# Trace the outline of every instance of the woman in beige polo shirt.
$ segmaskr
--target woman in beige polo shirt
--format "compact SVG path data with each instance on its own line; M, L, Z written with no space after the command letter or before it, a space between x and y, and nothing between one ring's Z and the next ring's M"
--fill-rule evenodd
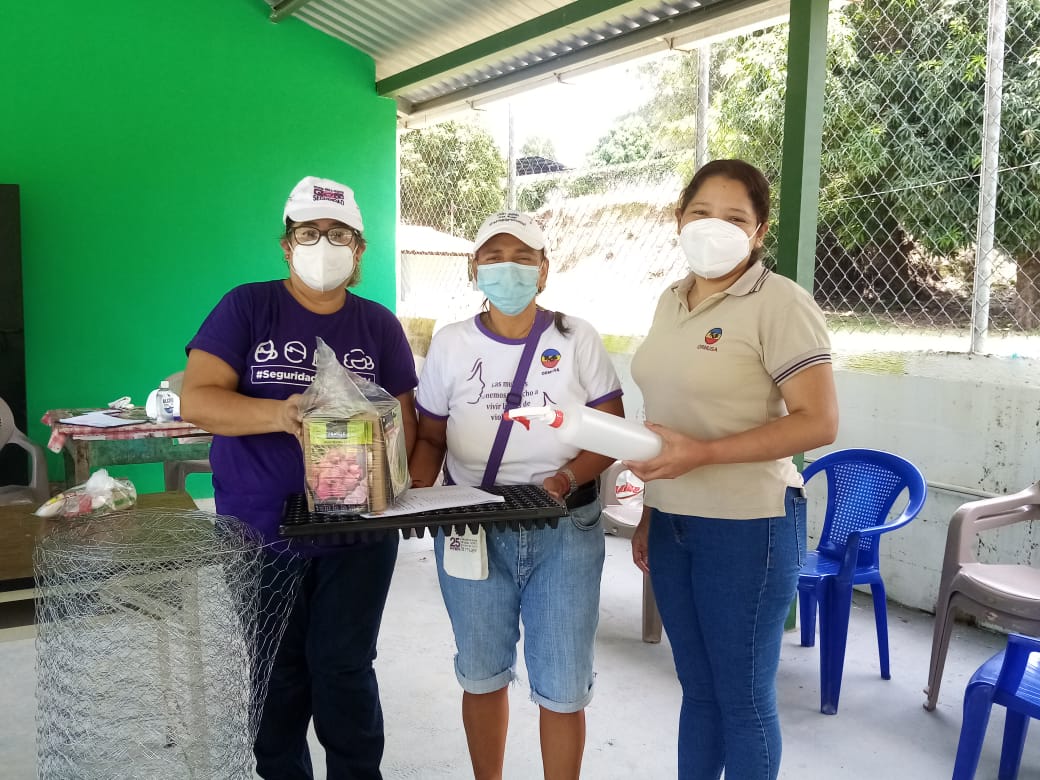
M634 562L650 574L682 688L678 753L680 780L716 780L722 775L743 780L771 780L778 775L782 747L774 687L785 618L795 593L798 571L805 554L805 501L793 455L834 441L838 417L827 331L822 313L804 289L764 267L760 259L769 216L769 185L760 171L742 160L716 160L702 167L682 193L676 213L680 244L689 262L690 274L662 294L648 335L632 361L632 373L643 394L648 424L665 440L661 455L630 467L646 483L644 514L632 541Z

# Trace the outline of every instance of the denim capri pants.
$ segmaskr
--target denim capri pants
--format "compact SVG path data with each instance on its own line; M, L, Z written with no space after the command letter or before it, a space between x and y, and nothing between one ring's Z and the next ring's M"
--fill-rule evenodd
M443 564L445 534L440 530L434 540L439 582L456 640L455 671L463 690L475 694L491 693L505 687L514 679L521 620L524 632L524 655L533 701L552 712L570 713L582 710L592 699L594 643L599 614L600 581L606 551L598 501L571 510L570 514L559 519L558 527L516 531L487 529L488 579L470 581L445 574Z

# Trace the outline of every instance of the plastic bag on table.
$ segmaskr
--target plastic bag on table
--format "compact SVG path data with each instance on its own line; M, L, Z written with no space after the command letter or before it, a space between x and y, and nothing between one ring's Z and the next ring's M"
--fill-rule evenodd
M409 483L402 414L399 401L380 386L350 371L340 364L334 351L319 337L315 354L316 378L303 394L301 409L303 416L303 447L309 511L337 514L347 514L383 510L407 489Z
M92 474L85 483L66 490L51 498L36 510L35 515L47 518L63 517L70 518L130 508L136 504L137 494L136 488L129 479L111 477L105 469L99 469Z

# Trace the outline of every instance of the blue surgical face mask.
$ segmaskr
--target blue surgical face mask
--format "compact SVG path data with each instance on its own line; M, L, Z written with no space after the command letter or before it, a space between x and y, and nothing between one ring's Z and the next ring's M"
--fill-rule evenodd
M510 262L501 262L485 265L477 265L477 287L494 307L504 314L512 316L521 313L531 302L537 293L541 266L533 266Z

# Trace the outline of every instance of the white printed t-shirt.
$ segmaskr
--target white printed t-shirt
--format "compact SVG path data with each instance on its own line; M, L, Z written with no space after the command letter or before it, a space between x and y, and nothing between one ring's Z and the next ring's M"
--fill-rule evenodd
M509 339L493 334L476 316L444 327L432 339L420 377L415 400L420 413L433 418L447 420L447 470L454 484L475 486L481 483L503 410L524 346L524 339ZM543 406L596 405L621 396L620 382L598 333L587 321L567 315L564 325L570 330L565 336L552 324L541 335L530 366L522 396L521 406ZM580 449L562 442L556 432L540 421L532 421L529 431L514 421L495 484L540 483L576 456Z

